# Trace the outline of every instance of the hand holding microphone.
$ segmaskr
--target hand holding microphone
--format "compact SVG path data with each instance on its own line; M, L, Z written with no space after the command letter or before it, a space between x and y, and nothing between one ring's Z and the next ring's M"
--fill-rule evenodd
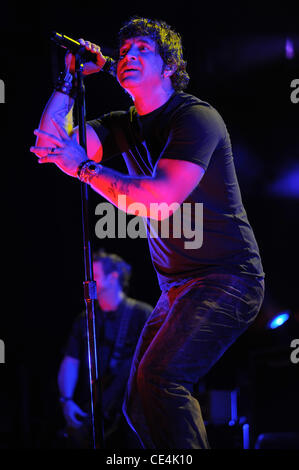
M101 51L100 47L82 39L78 41L58 33L53 33L51 39L59 46L67 50L65 61L66 65L65 70L60 73L53 88L56 92L47 105L47 113L43 116L40 124L40 128L37 132L37 137L35 146L29 149L40 158L40 163L47 163L46 157L49 157L48 162L58 163L57 156L61 157L61 145L57 142L57 138L61 140L63 129L69 129L69 124L67 120L67 114L71 111L73 104L73 100L77 98L77 79L75 67L76 65L76 56L82 60L83 65L83 75L87 75L103 71L115 77L116 75L116 64L115 60L108 56L104 56ZM71 170L69 166L60 169L69 175L76 168L76 164ZM77 149L68 147L72 155L78 154ZM66 136L69 132L62 137L66 139L67 145L72 143ZM60 120L60 126L56 127L54 118ZM79 158L80 162L82 161L82 154ZM71 176L76 176L75 171ZM87 158L85 154L83 160ZM60 162L64 159L60 157Z
M99 72L102 69L106 62L106 58L102 54L100 47L83 39L79 39L79 43L88 51L96 57L92 61L88 61L84 62L83 69L83 75L88 75ZM65 61L66 65L71 73L75 73L75 55L71 52L66 53Z
M83 69L83 75L88 75L99 72L101 70L115 76L115 61L111 58L103 55L99 46L83 39L75 40L55 32L51 39L57 43L60 46L68 50L65 60L67 66L70 72L73 74L75 73L75 56L79 51L84 64ZM83 47L85 50L81 51Z

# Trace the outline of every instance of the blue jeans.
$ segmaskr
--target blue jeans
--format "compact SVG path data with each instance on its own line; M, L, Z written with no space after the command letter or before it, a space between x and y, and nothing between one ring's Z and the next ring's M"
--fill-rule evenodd
M194 385L202 379L228 348L248 327L254 320L260 309L264 295L264 280L229 274L212 274L204 277L190 280L163 292L156 306L143 329L135 352L123 407L124 414L131 427L136 432L143 447L150 449L208 449L209 445L199 403L192 395Z

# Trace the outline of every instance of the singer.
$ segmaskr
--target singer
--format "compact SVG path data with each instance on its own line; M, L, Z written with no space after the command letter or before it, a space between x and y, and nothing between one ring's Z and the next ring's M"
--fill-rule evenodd
M77 129L73 129L72 112L76 91L72 65L72 56L66 55L67 70L60 78L42 116L35 146L30 149L39 157L39 163L53 163L65 173L86 183L116 206L119 195L125 195L130 208L133 202L140 203L149 209L151 203L166 204L203 204L203 242L200 248L186 249L184 236L148 237L149 249L161 289L161 296L143 329L136 349L127 388L123 411L130 425L136 432L143 447L150 449L206 449L210 447L199 403L193 396L194 388L229 347L248 327L258 314L264 295L264 274L257 243L241 199L228 131L222 118L212 105L185 92L189 78L183 56L180 35L164 22L134 16L119 31L119 53L116 72L118 83L132 97L133 105L127 110L109 113L87 122L87 155L78 142ZM99 47L81 39L80 44L97 55L97 61L85 64L86 73L98 73L106 62ZM109 158L124 156L129 174L122 174L104 166ZM173 223L174 215L162 210L156 220L146 219L148 232L168 218L167 222ZM194 213L191 209L189 216L194 223Z

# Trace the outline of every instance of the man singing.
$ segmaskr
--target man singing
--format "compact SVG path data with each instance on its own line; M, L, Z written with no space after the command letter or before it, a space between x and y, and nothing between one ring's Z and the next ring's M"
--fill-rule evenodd
M36 146L30 149L39 157L39 163L54 163L65 173L87 183L116 207L122 201L121 209L133 213L134 203L138 203L147 225L149 249L161 289L161 297L143 329L134 356L123 411L130 425L136 432L144 449L207 449L209 445L199 403L193 396L194 386L211 368L227 349L248 327L258 314L264 295L264 275L257 244L243 205L235 170L229 135L221 116L210 104L183 92L189 80L183 55L180 36L164 22L135 17L123 26L119 33L119 56L117 62L116 73L119 84L132 98L134 105L126 111L112 112L87 123L87 155L78 142L78 131L72 127L72 108L74 103L75 89L71 56L67 56L67 69L58 82L56 89L45 109L38 129ZM177 212L187 204L191 211L181 211L182 218L187 217L196 231L203 230L203 240L201 246L187 246L184 231L176 237ZM97 55L97 64L89 63L85 64L85 73L99 72L106 62L99 47L81 39L81 44ZM128 176L101 165L110 158L119 155L124 157L128 170ZM203 206L203 222L200 228L196 222L198 203ZM168 236L161 236L161 229L166 220L170 227ZM154 214L150 210L154 203L161 209Z

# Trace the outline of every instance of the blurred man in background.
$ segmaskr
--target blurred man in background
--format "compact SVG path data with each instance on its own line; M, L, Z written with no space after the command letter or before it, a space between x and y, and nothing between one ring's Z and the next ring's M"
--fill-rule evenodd
M102 251L94 255L93 264L94 276L97 286L97 295L98 299L95 309L95 328L96 332L98 365L102 388L102 406L103 410L105 442L106 446L140 447L138 441L122 415L122 405L134 351L143 326L152 310L151 306L145 303L128 297L126 293L129 286L131 268L125 261L115 254L107 254ZM87 447L91 446L89 412L90 402L85 311L75 321L64 352L58 375L58 383L63 414L67 424L67 433L73 446L78 447Z

